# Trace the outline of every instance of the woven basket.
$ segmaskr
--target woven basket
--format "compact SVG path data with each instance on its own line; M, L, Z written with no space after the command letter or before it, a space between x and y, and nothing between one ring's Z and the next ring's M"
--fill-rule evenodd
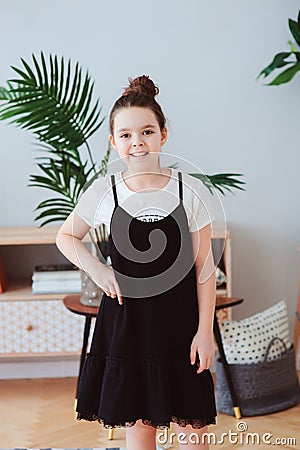
M243 416L253 416L267 414L286 409L295 405L300 401L300 389L295 364L295 354L293 344L290 349L287 349L283 340L275 336L270 342L267 348L264 362L253 364L229 364L230 373L237 397L239 406ZM216 362L216 398L217 410L224 413L234 415L232 400L229 392L222 363L219 358ZM270 351L273 344L278 338L285 347L285 351L282 356L274 360L268 361Z

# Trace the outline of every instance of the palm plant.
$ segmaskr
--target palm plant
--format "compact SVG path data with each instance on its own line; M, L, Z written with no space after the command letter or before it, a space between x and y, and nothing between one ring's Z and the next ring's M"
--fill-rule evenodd
M98 99L92 103L94 84L88 72L83 73L78 61L73 68L70 59L66 63L65 58L50 54L48 62L41 51L40 62L33 53L31 65L22 58L23 68L11 67L18 77L7 81L7 87L0 87L0 120L7 120L19 127L29 130L35 134L41 150L48 155L36 158L40 174L30 176L30 186L43 188L55 192L56 196L41 202L36 208L38 214L35 220L43 220L40 226L57 221L65 220L72 210L85 187L97 176L106 174L110 151L110 145L98 168L96 167L88 141L91 136L100 128L104 120L101 116L102 111ZM191 174L201 179L212 193L214 187L224 194L224 190L230 191L234 188L244 190L242 186L244 182L236 179L243 174L224 174L208 175ZM107 257L108 252L105 226L95 230L97 243L101 253ZM87 152L84 158L84 148Z
M104 118L100 118L101 112L99 105L99 98L92 106L92 100L94 85L88 73L84 73L78 62L73 69L70 60L66 61L50 54L48 67L43 53L41 53L41 62L33 55L33 68L22 58L23 68L12 67L19 77L8 81L8 88L0 87L0 99L2 103L0 114L0 120L9 119L13 123L34 133L39 143L40 147L48 156L37 157L37 165L42 173L38 175L30 175L30 186L40 187L50 190L58 195L39 203L35 210L39 213L34 220L43 220L41 226L57 221L65 220L75 206L80 195L91 176L97 173L96 165L94 161L88 140L102 125ZM105 230L104 226L96 230L96 240L105 258L108 252L104 250ZM99 173L105 173L110 151L109 147L100 165ZM88 155L89 161L82 155L84 146Z
M299 9L297 21L295 21L289 18L289 28L292 35L296 42L296 44L289 40L288 44L290 47L290 52L282 52L275 55L271 63L261 71L257 77L257 79L263 76L264 78L270 75L274 70L289 66L278 75L269 83L266 85L278 85L286 83L290 81L300 70L300 11Z

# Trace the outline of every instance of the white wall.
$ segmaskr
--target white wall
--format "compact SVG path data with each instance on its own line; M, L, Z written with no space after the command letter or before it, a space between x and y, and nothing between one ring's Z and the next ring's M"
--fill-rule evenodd
M161 91L159 99L170 122L170 138L167 151L191 161L206 173L229 172L242 172L247 183L246 193L227 194L223 202L233 241L233 294L244 297L246 301L234 311L235 317L241 317L264 308L283 298L288 300L291 323L293 327L300 253L295 248L300 245L299 180L299 74L291 83L281 87L265 87L254 79L277 52L287 50L287 42L290 37L287 23L289 17L296 19L299 7L297 0L231 0L221 1L189 0L182 2L152 0L146 3L139 0L120 1L76 0L27 1L1 0L1 59L0 86L13 75L9 65L20 65L20 56L28 60L32 52L37 53L41 50L69 57L87 67L96 81L96 94L101 96L104 112L108 114L114 100L120 95L128 77L147 73L159 84ZM50 196L47 192L27 187L29 175L35 173L33 137L27 132L0 122L1 152L0 179L1 183L1 209L0 226L33 225L35 215L33 210L39 201ZM99 160L104 154L107 138L107 123L92 141L94 156Z

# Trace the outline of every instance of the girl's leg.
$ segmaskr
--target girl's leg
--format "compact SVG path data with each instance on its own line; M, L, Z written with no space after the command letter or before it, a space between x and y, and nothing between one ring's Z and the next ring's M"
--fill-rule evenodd
M201 436L205 433L207 433L207 426L199 429L195 429L190 425L182 427L175 423L173 423L173 428L177 435L177 438L175 438L176 444L178 441L178 450L209 450L209 445L206 438Z
M126 428L126 440L127 450L156 450L156 428L143 424L141 420L138 420L134 426Z

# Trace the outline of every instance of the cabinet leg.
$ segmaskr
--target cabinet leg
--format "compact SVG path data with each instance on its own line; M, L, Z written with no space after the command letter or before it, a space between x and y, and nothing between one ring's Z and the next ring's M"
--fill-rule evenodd
M108 439L111 440L113 439L114 431L114 429L109 429L108 432Z
M241 412L239 407L234 407L234 411L236 419L241 419L242 417Z

